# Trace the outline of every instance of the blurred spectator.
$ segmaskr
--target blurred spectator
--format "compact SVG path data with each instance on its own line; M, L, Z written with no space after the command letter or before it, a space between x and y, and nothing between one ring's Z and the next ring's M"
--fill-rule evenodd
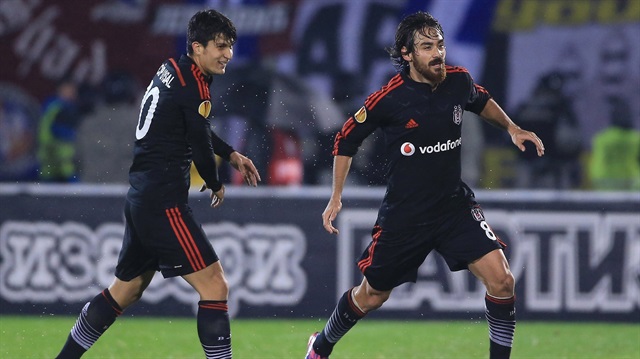
M130 73L123 71L113 71L106 76L100 87L100 101L91 115L87 116L78 129L78 139L79 157L81 165L80 177L83 182L102 183L128 183L128 174L137 118L140 110L140 102L137 95L140 91L134 78Z
M516 111L515 122L537 134L545 143L545 157L539 158L531 151L519 152L519 176L517 180L517 187L526 188L570 189L578 187L580 179L580 165L579 158L582 151L582 143L577 119L572 107L572 100L566 96L563 87L567 80L564 74L557 72L553 72L540 78L538 83L529 99Z
M240 65L227 75L213 82L212 87L212 99L218 97L220 105L213 108L214 119L212 123L217 133L224 137L232 139L229 144L251 157L259 171L267 174L266 183L270 185L295 185L316 183L319 177L318 173L323 164L318 158L324 158L328 152L320 153L323 149L317 144L325 137L321 135L329 131L333 137L337 131L330 123L344 120L336 104L323 94L296 78L275 71L264 64L256 62L248 62ZM222 178L231 173L232 181L237 184L242 183L242 178L233 178L234 173L222 168L220 172Z
M0 84L0 181L6 182L11 181L33 181L37 179L38 165L35 154L36 143L35 138L39 113L37 101L26 94L18 88L7 84Z
M592 152L589 171L590 178L593 188L599 190L640 190L640 131L633 128L632 124L630 107L628 103L619 97L610 97L609 101L610 109L610 126L595 135L592 142Z
M56 88L56 94L44 102L43 113L40 122L38 136L38 158L40 166L39 175L40 180L48 182L75 182L79 180L77 175L76 154L75 144L77 128L81 120L80 110L77 103L78 95L78 85L70 78L62 78Z

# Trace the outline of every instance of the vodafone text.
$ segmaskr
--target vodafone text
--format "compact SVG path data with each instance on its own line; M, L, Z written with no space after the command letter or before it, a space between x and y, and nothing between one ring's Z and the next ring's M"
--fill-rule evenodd
M456 140L448 140L445 142L437 142L436 144L427 146L419 146L418 151L422 154L429 154L443 152L451 150L461 145L461 137ZM405 156L412 156L415 152L415 144L408 142L402 144L400 149L402 154Z

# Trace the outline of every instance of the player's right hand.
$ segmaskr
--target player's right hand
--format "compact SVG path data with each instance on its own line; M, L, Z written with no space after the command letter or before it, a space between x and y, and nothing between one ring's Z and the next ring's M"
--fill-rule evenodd
M225 191L225 187L223 183L221 187L217 192L211 192L210 197L212 201L210 206L213 208L217 208L218 207L223 203L224 199ZM208 188L206 184L203 184L199 191L203 192Z
M329 201L323 213L322 212L323 226L326 231L332 234L339 234L339 230L332 225L332 223L336 218L342 207L342 204L340 200L335 200L333 199Z

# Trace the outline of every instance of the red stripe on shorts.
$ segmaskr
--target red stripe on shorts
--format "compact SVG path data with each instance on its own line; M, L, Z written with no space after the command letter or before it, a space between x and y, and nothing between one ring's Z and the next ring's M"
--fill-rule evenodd
M358 266L363 274L365 270L365 269L371 265L376 245L377 245L378 239L381 234L382 228L378 226L374 226L375 232L373 236L373 240L368 250L368 254L366 258L358 262Z
M183 220L178 208L166 209L166 212L173 230L190 263L193 270L196 271L200 270L204 268L204 262L200 254L186 225Z

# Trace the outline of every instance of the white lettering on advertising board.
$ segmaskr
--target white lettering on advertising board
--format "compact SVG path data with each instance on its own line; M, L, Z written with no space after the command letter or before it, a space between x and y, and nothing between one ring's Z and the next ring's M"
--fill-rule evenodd
M111 283L124 231L123 224L108 223L100 225L95 231L84 224L73 222L62 223L6 221L0 229L0 255L3 259L0 265L0 283L1 295L6 301L40 303L61 301L72 302L87 300ZM230 314L235 315L239 307L238 302L287 306L297 304L306 291L306 276L301 266L306 250L306 240L302 231L293 225L271 225L253 224L241 226L231 223L219 223L202 225L222 261L230 288ZM163 281L158 273L141 299L146 302L157 303L169 297L191 306L198 302L197 295L185 281L174 278Z
M507 211L485 210L485 215L493 230L507 242L510 265L518 286L524 286L524 299L527 311L538 312L590 312L621 313L632 312L640 306L640 222L637 215L620 213ZM430 254L419 269L417 284L406 284L396 288L381 310L413 310L427 304L436 311L458 312L483 310L485 289L468 271L451 272L436 254ZM354 262L371 239L369 235L378 210L343 210L339 219L340 236L338 240L337 261L338 284L336 295L340 296L346 290L359 283L361 276Z

